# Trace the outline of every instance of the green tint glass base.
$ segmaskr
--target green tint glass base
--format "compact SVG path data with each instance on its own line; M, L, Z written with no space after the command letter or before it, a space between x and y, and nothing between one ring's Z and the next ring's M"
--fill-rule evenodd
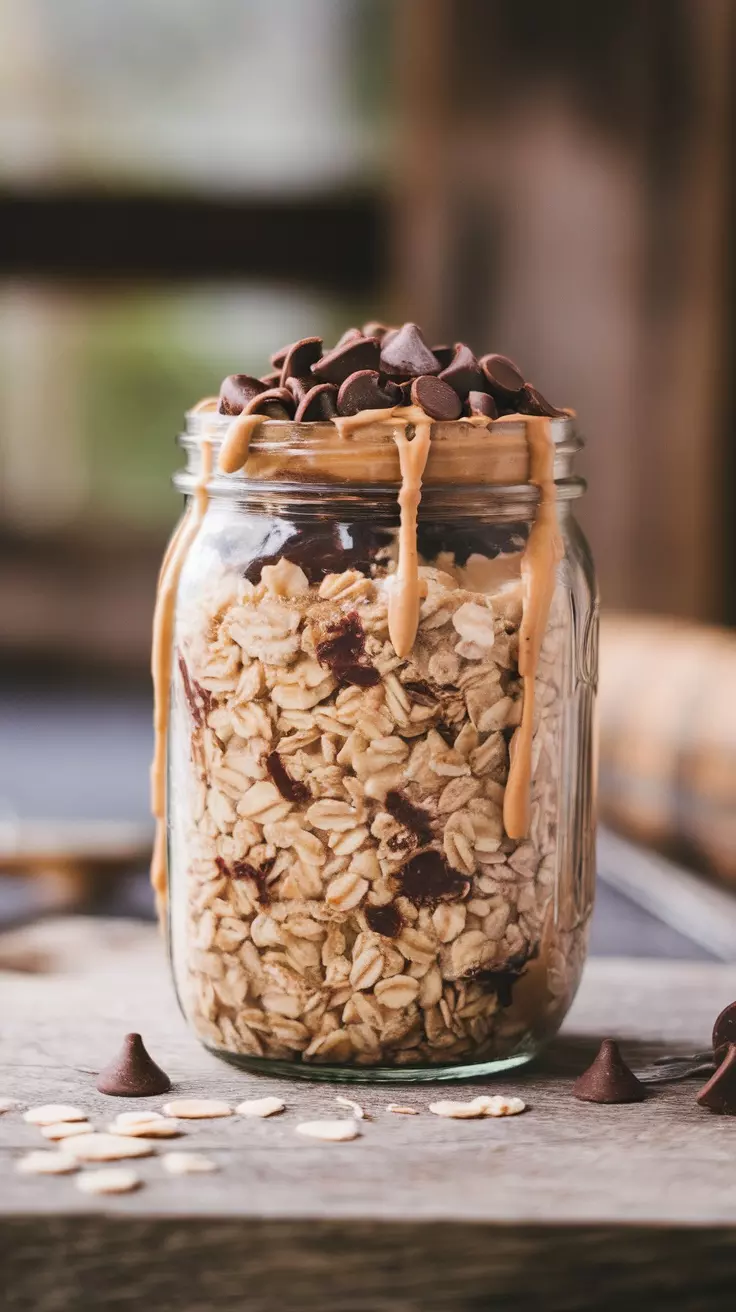
M537 1055L538 1047L504 1058L460 1065L440 1065L413 1067L356 1067L352 1066L312 1065L232 1054L205 1044L208 1051L225 1062L247 1072L270 1077L319 1082L342 1082L359 1084L390 1083L405 1085L427 1082L473 1080L499 1074L527 1064Z

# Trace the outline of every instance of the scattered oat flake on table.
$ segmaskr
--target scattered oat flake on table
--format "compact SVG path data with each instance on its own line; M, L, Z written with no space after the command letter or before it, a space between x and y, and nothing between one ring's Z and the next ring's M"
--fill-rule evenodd
M329 1142L345 1142L361 1136L355 1118L349 1119L318 1121L302 1123L296 1126L296 1131L303 1136Z
M165 1121L164 1115L157 1111L153 1110L149 1111L120 1112L115 1118L116 1124L128 1126L133 1125L147 1124L154 1121Z
M235 1107L235 1112L241 1116L253 1118L266 1118L285 1111L285 1103L277 1097L270 1096L258 1099L245 1100Z
M11 1098L6 1098L2 1097L0 1100L0 1114L2 1114L15 1109L20 1106L19 1100Z
M370 1119L369 1115L361 1105L356 1101L341 1095L335 1098L336 1103L342 1106L348 1107L352 1109L356 1120L365 1120Z
M225 1117L233 1114L233 1109L227 1102L211 1099L179 1099L168 1103L163 1107L163 1111L166 1116L188 1119L203 1119Z
M176 1152L168 1152L162 1158L162 1164L165 1170L171 1174L178 1175L215 1172L219 1170L218 1165L211 1159L200 1153Z
M155 1147L150 1141L134 1138L127 1138L113 1134L93 1133L93 1134L65 1141L63 1149L79 1161L113 1161L127 1158L148 1156L155 1152Z
M396 1104L387 1104L386 1111L393 1114L414 1116L419 1114L418 1109L408 1106Z
M159 1121L151 1121L132 1124L123 1124L118 1121L113 1122L108 1128L110 1134L126 1138L171 1138L179 1136L182 1132L176 1119L167 1120L163 1118Z
M504 1097L497 1095L492 1097L488 1096L480 1096L468 1102L456 1100L444 1100L429 1105L430 1112L441 1117L456 1119L468 1119L519 1114L525 1110L525 1105L521 1099Z
M526 1104L519 1097L508 1097L500 1095L482 1096L473 1100L473 1104L482 1106L484 1115L492 1117L499 1117L516 1115L526 1111Z
M23 1119L28 1123L41 1126L65 1122L78 1122L88 1120L87 1114L73 1106L61 1104L50 1104L29 1108L23 1115Z
M96 1195L126 1193L137 1189L141 1184L140 1176L133 1170L128 1168L111 1168L92 1172L84 1172L77 1178L76 1183L77 1188L84 1193Z
M93 1133L94 1128L90 1123L86 1122L63 1122L40 1127L41 1134L47 1139L55 1141Z
M29 1153L17 1162L16 1169L19 1173L48 1175L65 1174L78 1170L78 1164L73 1158L65 1153L46 1150L37 1150Z

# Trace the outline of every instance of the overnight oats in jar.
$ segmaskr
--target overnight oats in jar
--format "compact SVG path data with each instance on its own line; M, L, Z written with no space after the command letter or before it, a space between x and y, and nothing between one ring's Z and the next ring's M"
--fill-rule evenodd
M582 971L593 896L595 825L593 719L597 666L597 605L590 553L571 511L584 486L571 469L580 444L572 413L554 408L503 355L474 356L467 346L430 349L415 324L389 330L375 324L349 331L331 351L312 337L273 356L273 372L260 379L235 374L189 413L182 441L188 464L176 482L189 501L161 568L154 635L156 731L153 790L158 829L152 881L169 926L170 950L179 1002L196 1035L215 1053L248 1068L322 1078L417 1080L478 1075L524 1063L555 1033L571 1003Z

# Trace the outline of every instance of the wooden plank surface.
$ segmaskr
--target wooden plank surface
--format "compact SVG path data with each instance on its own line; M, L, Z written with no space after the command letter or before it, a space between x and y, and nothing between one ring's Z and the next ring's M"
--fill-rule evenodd
M470 1096L483 1088L523 1095L530 1111L514 1119L458 1122L438 1119L426 1111L439 1086L337 1086L275 1080L240 1073L206 1054L187 1033L166 978L163 949L153 929L128 923L76 919L49 922L0 938L0 1094L31 1103L67 1100L85 1108L100 1127L121 1110L165 1101L108 1099L95 1092L93 1072L113 1054L125 1030L139 1030L181 1094L236 1099L275 1092L288 1103L285 1115L268 1121L225 1120L193 1123L176 1146L201 1150L217 1159L222 1171L212 1176L166 1177L156 1157L139 1162L146 1186L134 1195L93 1199L78 1193L72 1179L16 1175L13 1160L24 1150L41 1146L39 1132L13 1113L0 1117L0 1256L9 1308L134 1307L147 1297L158 1308L293 1308L409 1309L513 1307L589 1308L589 1281L607 1271L598 1309L645 1290L651 1308L715 1308L736 1273L736 1121L712 1116L696 1107L693 1082L657 1087L643 1105L596 1108L570 1098L571 1076L584 1067L602 1035L618 1036L635 1067L661 1054L706 1048L713 1018L734 993L734 968L715 964L594 959L563 1034L537 1068L489 1083L457 1086ZM356 1142L338 1145L309 1142L294 1134L299 1120L349 1114L333 1102L338 1091L355 1097L376 1115ZM423 1109L417 1117L398 1118L382 1110L394 1100ZM446 1085L441 1096L460 1096Z

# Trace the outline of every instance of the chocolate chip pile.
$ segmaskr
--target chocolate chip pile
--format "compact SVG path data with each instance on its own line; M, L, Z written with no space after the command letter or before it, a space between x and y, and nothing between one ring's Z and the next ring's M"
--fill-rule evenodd
M324 351L321 337L304 338L277 351L271 358L272 371L258 378L241 373L227 376L220 387L219 412L224 415L259 414L269 419L302 422L326 422L338 416L352 416L365 411L413 405L420 408L433 420L448 421L478 416L493 420L512 413L553 418L565 417L567 412L552 405L528 382L516 364L505 356L491 353L477 358L466 343L428 347L419 327L410 321L395 329L375 322L348 329L332 349Z

